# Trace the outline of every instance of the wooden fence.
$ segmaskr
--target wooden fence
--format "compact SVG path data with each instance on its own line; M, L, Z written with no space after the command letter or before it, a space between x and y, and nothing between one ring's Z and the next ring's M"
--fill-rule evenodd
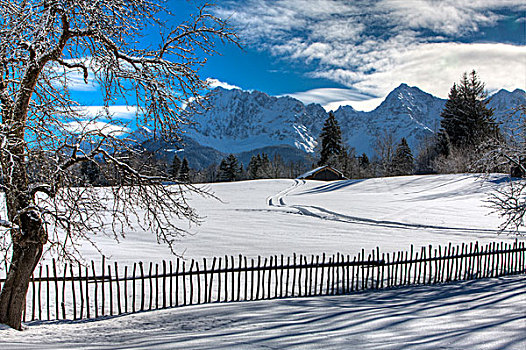
M379 248L367 253L363 250L356 256L337 254L330 256L297 255L248 259L242 256L207 259L187 261L180 259L173 261L145 265L140 262L120 269L117 263L107 265L103 259L99 272L92 261L90 266L79 266L66 265L59 273L54 259L51 266L40 266L35 272L27 295L24 321L41 320L80 319L196 304L307 296L348 294L357 291L412 285L433 284L454 281L526 273L526 250L524 242L512 243L493 243L482 246L477 243L464 244L457 246L422 247L418 252L413 249L391 253L380 253ZM0 287L6 280L0 278Z

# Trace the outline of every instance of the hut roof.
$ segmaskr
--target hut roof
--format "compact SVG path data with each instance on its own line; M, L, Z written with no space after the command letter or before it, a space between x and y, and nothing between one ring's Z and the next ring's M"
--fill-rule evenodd
M297 177L297 179L302 179L311 178L321 171L326 170L333 172L343 179L345 179L345 177L342 172L328 165L325 165L311 170Z

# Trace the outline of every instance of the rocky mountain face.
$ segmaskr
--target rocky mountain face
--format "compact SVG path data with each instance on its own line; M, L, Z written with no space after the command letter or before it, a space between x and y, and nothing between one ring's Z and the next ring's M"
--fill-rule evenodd
M406 138L411 148L416 149L424 138L438 129L441 112L445 103L443 99L437 98L415 87L410 87L406 84L402 84L389 94L386 98L375 110L368 112L362 112L356 111L350 106L341 107L335 111L335 115L341 126L344 139L349 147L354 147L359 154L365 153L372 157L374 153L374 145L377 138L382 137L386 132L391 134L397 143L402 137Z
M191 129L187 131L187 136L205 146L212 147L222 152L231 153L239 153L270 146L289 145L308 153L312 153L316 144L316 138L327 114L320 105L310 105L306 106L298 100L288 97L272 97L258 91L248 92L240 90L228 90L217 88L208 95L210 109L200 114L195 116L196 125Z
M290 97L273 97L259 91L226 90L219 87L208 94L209 109L194 117L196 124L185 132L186 145L180 155L188 158L191 166L200 168L210 165L222 156L231 153L242 155L243 160L249 159L251 155L262 149L271 154L280 153L284 158L298 160L305 154L305 159L312 160L322 126L328 114L319 104L305 105L300 101ZM365 153L372 157L374 153L374 142L386 132L392 134L396 143L404 136L415 154L423 138L434 133L440 127L440 115L446 100L432 96L416 87L401 84L389 94L375 110L368 112L357 111L349 106L341 107L334 112L342 130L342 136L348 147L353 147L358 154ZM489 107L494 108L495 117L499 121L506 120L512 109L521 104L526 104L526 93L519 89L512 92L501 90L490 97Z

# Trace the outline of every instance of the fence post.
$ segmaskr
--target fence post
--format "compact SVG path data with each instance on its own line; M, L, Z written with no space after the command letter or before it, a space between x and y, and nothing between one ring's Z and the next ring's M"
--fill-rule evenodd
M122 314L121 303L120 283L119 279L118 270L118 266L117 261L114 262L115 276L117 292L117 308L118 315ZM126 299L126 294L125 297Z
M318 295L317 289L318 287L318 280L319 262L319 255L316 255L316 265L315 269L314 286L314 295Z
M151 261L149 264L148 281L149 279L149 310L152 310L153 300L153 283L152 279L153 269L153 264Z
M169 262L169 273L170 277L169 290L169 303L170 307L173 307L173 264L171 259ZM206 265L206 259L204 259L205 263L205 267Z
M196 267L197 291L197 304L201 304L201 280L199 267L199 263L197 260L195 265Z
M437 284L438 278L440 273L439 270L440 265L439 262L439 258L437 248L434 248L434 275L433 284ZM440 249L440 244L439 247Z
M55 319L58 320L59 320L59 300L58 281L56 266L56 263L54 257L52 260L52 265L53 277L55 288Z
M325 260L326 256L324 252L322 255L322 260L320 284L320 290L319 295L323 295L323 286L325 285L324 282L325 262Z
M241 293L241 284L242 266L242 256L243 255L239 254L238 259L238 275L237 288L237 299L235 300L240 301L241 299L240 297Z
M101 279L102 285L101 283L101 288L102 296L101 294L102 300L102 313L101 313L104 317L105 313L105 257L103 254L102 258L101 275Z
M255 289L254 281L255 267L255 263L254 258L251 258L251 296L250 300L254 300L254 287ZM258 275L259 276L259 273L258 271ZM258 277L258 279L260 278ZM257 295L256 296L257 298Z
M208 301L209 303L212 302L213 283L214 268L215 268L216 259L214 256L211 268L210 281L209 288Z
M226 303L228 300L228 271L227 273L228 267L228 257L229 256L225 255L225 259L224 278L224 291L225 295L224 300Z
M432 256L432 245L429 245L428 250L429 248L429 259L428 257L429 265L429 273L428 284L431 284L433 276L432 261L433 263ZM436 253L435 256L436 258Z
M308 272L308 285L306 282L305 287L306 291L308 291L309 292L305 294L311 296L312 296L312 283L313 275L314 259L314 255L311 255L311 259L310 266ZM308 264L307 256L305 256L305 263Z
M206 258L203 258L203 267L204 285L204 289L203 302L205 303L209 302L208 299L207 295L208 291L208 279L207 274L208 272L207 267Z
M281 255L281 265L280 282L280 296L282 299L283 295L283 285L284 269L284 257L282 253ZM246 266L246 263L245 264Z
M452 259L451 252L452 245L450 241L448 244L447 254L446 273L446 282L450 282L451 280L451 270L453 262L450 260Z
M32 315L31 320L33 321L35 320L35 316L36 298L36 289L34 272L31 277L32 291L32 304L31 311Z
M182 264L182 274L183 292L183 305L187 305L186 298L187 300L186 293L187 290L186 285L186 274L185 261L183 261Z
M333 271L332 266L334 262L333 256L329 258L328 263L327 276L326 295L330 295L331 293L331 276L332 278L332 284L334 279L332 273Z
M302 272L302 267L303 257L301 253L299 256L299 261L298 282L297 280L298 288L298 296L301 296L302 286L301 280Z
M338 251L336 261L337 259L336 272L336 295L340 295L342 290L344 287L344 279L343 266L341 260L343 258L343 254L340 254ZM340 270L342 270L341 275L340 274Z
M167 306L166 299L166 276L167 272L166 265L166 261L164 260L162 260L162 265L163 269L162 274L162 287L163 289L162 294L162 298L163 308L164 310Z
M377 264L376 269L376 284L375 289L379 289L380 283L381 271L382 267L380 265L380 255L379 248L377 245L376 250L376 260Z
M132 285L132 312L135 312L135 307L136 289L136 264L135 262L133 266Z
M89 293L89 269L87 265L85 268L86 277L85 281L86 287L86 309L87 317L89 320L90 316L90 312ZM49 313L49 308L48 311Z
M141 277L141 297L140 310L143 311L144 311L145 297L145 284L144 269L142 261L139 262L139 266Z
M279 277L278 266L278 257L276 254L275 256L275 298L278 298L279 294L278 293L283 282L282 280L283 278L283 255L281 255L281 266L280 270L281 274L281 280Z
M269 274L268 278L267 293L267 299L270 299L271 297L271 290L272 274L272 270L274 258L272 255L269 260L269 268L268 272Z
M265 299L265 275L268 259L266 256L264 260L264 265L262 271L261 285L262 295L261 299Z
M82 270L80 262L78 262L78 273L79 281L80 305L80 313L79 318L81 319L83 318L84 300L82 280ZM86 284L87 286L87 281Z
M111 266L112 265L108 264L108 270L109 288L109 308L110 316L113 316L113 292L112 281ZM103 278L105 278L104 275Z
M221 302L221 257L219 257L218 260L218 280L217 297L217 302ZM215 263L215 259L214 257L214 261Z
M176 277L175 300L175 305L178 306L179 306L179 272L180 260L178 257L176 267ZM215 263L215 259L214 257L214 261Z
M77 319L76 300L76 296L74 278L72 262L70 265L71 287L72 289L73 311L73 319L75 320Z
M158 309L159 307L159 302L158 304L159 298L159 266L157 262L155 265L155 274L156 272L155 279L155 309Z
M371 278L375 278L370 276L371 265L372 257L371 255L374 254L374 250L373 249L373 253L368 255L367 260L367 276L365 279L365 288L367 289L372 289L373 285L372 280L371 283L371 287L369 288L369 282Z
M235 265L234 256L232 255L230 256L231 260L231 271L232 269L231 276L231 286L232 288L230 301L234 301L235 299L235 273L234 268L235 270Z
M294 292L295 290L296 272L296 253L293 253L293 274L292 285L291 296L293 297L295 296Z
M41 291L41 287L43 282L42 279L42 265L40 265L39 268L39 276L38 295L38 306L39 304L38 311L38 319L41 320L42 320L42 308Z

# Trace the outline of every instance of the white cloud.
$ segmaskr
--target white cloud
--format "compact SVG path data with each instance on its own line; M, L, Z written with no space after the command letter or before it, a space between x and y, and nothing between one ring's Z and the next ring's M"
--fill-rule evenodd
M327 78L355 88L366 93L384 96L402 82L412 86L417 86L427 92L439 97L446 98L452 84L460 79L462 73L475 69L490 91L502 88L512 90L526 87L526 47L501 44L470 44L436 43L434 44L422 44L402 52L397 52L384 63L378 62L374 73L357 72L343 69L321 70L313 74L313 76Z
M83 118L90 119L94 119L99 117L102 119L109 118L113 119L128 120L133 119L137 114L138 110L137 106L119 105L114 106L80 106L75 108L75 111L80 114Z
M327 104L323 106L325 110L330 111L334 111L343 106L350 106L354 109L358 111L371 111L377 108L385 99L385 97L381 97L379 98L374 98L366 100L358 101L351 100L345 101L346 100L332 102Z
M328 111L335 110L342 106L351 106L357 110L368 111L372 110L380 104L383 98L375 98L369 95L363 94L355 90L350 89L332 88L321 88L319 89L314 89L302 92L291 93L286 95L297 99L301 101L305 104L315 103L320 104Z
M118 125L108 123L100 121L86 120L84 121L75 121L69 122L64 125L65 129L70 132L76 134L81 134L93 132L100 132L105 135L120 136L125 134L130 133L130 129L126 127Z
M234 89L241 89L240 87L224 82L214 78L207 78L206 81L209 87L212 89L219 87L229 90Z
M481 25L490 25L495 23L500 16L490 11L480 11L490 8L495 7L495 3L491 4L483 1L476 5L477 1L449 0L434 1L426 0L414 0L410 1L390 0L383 0L378 3L378 8L388 8L390 20L399 26L415 29L429 29L436 33L440 33L448 35L462 35L473 31L477 31ZM503 5L499 3L499 7Z
M91 92L96 91L99 87L98 83L95 80L95 76L91 67L92 62L91 57L82 57L84 58L67 59L63 60L67 63L72 64L82 64L88 68L88 74L85 80L84 75L84 71L79 68L68 68L55 62L47 68L49 72L53 72L60 82L55 81L55 85L66 85L70 91Z
M509 10L515 13L526 10L526 3L522 0L411 0L382 0L378 1L358 0L352 1L336 0L249 0L244 2L228 1L220 3L218 13L237 26L241 36L248 43L277 57L298 64L307 63L307 76L326 78L368 94L382 96L403 82L414 85L442 97L446 96L451 84L459 79L462 72L476 68L489 89L504 88L525 88L525 73L526 65L524 47L500 44L468 44L470 36L479 32L482 27L494 25L501 19L503 10Z

